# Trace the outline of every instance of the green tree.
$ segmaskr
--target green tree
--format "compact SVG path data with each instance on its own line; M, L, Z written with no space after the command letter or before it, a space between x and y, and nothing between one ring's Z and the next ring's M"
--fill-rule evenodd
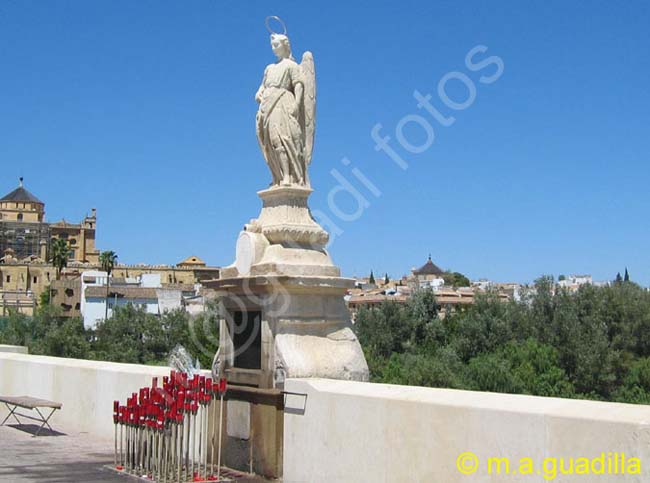
M463 384L461 377L463 368L458 358L451 352L437 354L412 354L408 353L402 354L393 353L382 372L381 382L391 384L412 385L430 387L461 388Z
M99 260L101 269L107 273L106 287L105 308L105 320L108 319L108 304L110 285L110 280L111 274L116 264L118 258L117 254L113 251L104 251L100 253Z
M168 312L161 317L161 321L166 339L166 345L169 351L177 344L181 344L194 358L199 360L202 368L210 368L219 343L219 320L216 302L209 302L204 313L194 316L189 315L186 311L179 309Z
M93 346L93 357L100 360L108 360L118 362L149 364L163 363L170 349L160 321L157 316L148 313L142 308L137 308L129 304L122 307L115 307L111 318L99 322L95 330L95 340Z
M38 305L41 306L49 305L50 304L51 294L51 290L50 286L48 286L48 290L43 291L40 295Z
M464 275L462 273L456 272L446 271L441 276L445 282L445 285L456 287L469 287L471 284L470 280Z
M465 310L451 315L446 323L455 330L449 343L465 363L481 354L494 351L516 337L513 328L509 304L502 302L495 293L489 292L485 294L476 294L474 303Z
M32 354L38 354L63 357L80 358L85 358L89 357L90 341L90 334L86 332L80 319L72 319L62 317L59 309L48 305L41 305L32 318L21 314L13 314L9 316L7 322L0 332L0 343L27 346Z
M646 404L650 404L650 358L641 358L634 362L630 367L622 386L617 389L613 396L614 401L626 402Z
M386 272L384 279L384 284L387 285L391 282L390 281L388 274Z
M50 246L50 261L55 269L56 273L56 280L60 280L61 274L63 270L67 265L68 261L70 248L67 240L60 238L52 238ZM52 298L52 291L51 284L48 288L48 296L47 301L50 305Z
M436 300L432 288L426 288L415 291L408 301L405 308L405 317L406 323L410 332L409 341L409 345L415 347L424 343L427 334L432 334L437 326L436 322L438 313Z
M369 278L369 284L375 285L376 283L374 275L372 270L371 270Z
M59 357L82 359L87 359L90 355L90 336L84 328L82 319L76 318L70 318L58 317L49 321L43 335L39 340L37 348L38 353Z
M62 317L60 308L47 305L40 306L33 317L14 312L0 322L0 344L29 346L31 353L52 356L159 365L167 364L169 353L178 344L183 345L194 358L199 360L202 368L209 368L219 343L219 318L216 303L209 302L205 313L193 317L181 309L168 312L160 316L146 313L144 309L128 305L116 308L114 315L111 319L100 321L95 330L85 329L81 320Z
M627 267L626 266L625 271L623 281L628 282L630 281L630 278Z
M411 336L411 331L405 317L403 307L390 299L381 303L378 307L368 308L363 307L357 312L354 329L363 346L375 355L387 358L394 352L403 352L409 344Z
M0 332L0 343L3 344L25 346L31 347L35 334L34 319L23 314L12 312L6 318Z
M56 279L59 281L62 270L66 267L68 262L70 249L67 241L61 238L54 238L51 240L50 251L50 261L55 269L56 271Z
M573 386L565 372L560 366L559 358L557 350L548 345L543 344L531 338L521 342L512 342L503 347L500 352L509 362L514 377L522 387L524 393L543 396L566 397L573 397L575 392Z
M513 373L511 364L502 354L496 353L484 353L470 360L467 366L467 386L472 390L507 393L520 393L524 392L525 387Z

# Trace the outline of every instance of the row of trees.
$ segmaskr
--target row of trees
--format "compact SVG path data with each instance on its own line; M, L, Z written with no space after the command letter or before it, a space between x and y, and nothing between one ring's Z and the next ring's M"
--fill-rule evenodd
M401 384L616 401L650 404L650 292L631 282L620 282L608 287L583 286L575 293L556 288L552 278L544 277L519 301L502 302L491 292L477 297L476 303L443 317L438 313L434 293L429 290L418 291L405 306L387 302L375 309L361 309L357 315L355 328L369 363L372 381Z
M94 330L84 328L80 319L62 317L58 309L51 306L45 305L38 308L35 316L31 317L20 314L13 314L0 322L0 344L24 345L29 347L30 353L62 357L157 365L165 365L170 351L178 344L183 345L194 358L198 359L202 367L209 367L218 345L218 326L214 310L209 310L203 315L194 318L181 309L169 312L161 316L146 313L145 310L130 305L116 308L111 318L100 322Z
M575 294L557 287L552 278L543 276L519 301L503 301L492 293L477 296L475 303L445 316L439 313L434 292L420 289L404 306L388 301L376 308L359 310L354 327L366 355L374 382L591 399L650 404L650 304L650 292L629 281L619 281L607 287L583 285ZM209 367L218 343L217 318L215 309L199 317L191 317L182 309L156 317L132 306L116 309L112 318L102 322L93 330L84 329L81 320L62 318L55 307L42 305L34 317L15 314L0 322L0 343L29 346L32 353L68 357L147 364L165 364L169 353L176 344L182 344L205 367Z

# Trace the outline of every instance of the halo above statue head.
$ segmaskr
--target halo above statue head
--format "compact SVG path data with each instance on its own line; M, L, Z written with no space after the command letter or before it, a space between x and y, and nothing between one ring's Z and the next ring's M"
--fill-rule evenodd
M268 16L265 20L265 25L267 29L271 35L282 35L286 36L287 34L287 29L285 24L282 19L281 19L277 16ZM270 20L274 20L279 23L282 27L283 31L281 32L277 32L272 29L270 25Z

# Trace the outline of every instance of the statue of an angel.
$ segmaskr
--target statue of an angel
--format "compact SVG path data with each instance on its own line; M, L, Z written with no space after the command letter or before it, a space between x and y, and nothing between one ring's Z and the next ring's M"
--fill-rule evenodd
M256 120L256 131L261 150L272 174L272 186L287 186L296 185L310 187L307 169L311 161L314 140L316 92L314 60L311 52L304 52L301 64L297 64L292 55L289 39L286 34L286 28L278 17L270 17L265 20L270 32L271 47L279 61L266 67L262 83L254 97L259 104ZM271 18L282 23L284 33L278 33L271 30L268 23Z

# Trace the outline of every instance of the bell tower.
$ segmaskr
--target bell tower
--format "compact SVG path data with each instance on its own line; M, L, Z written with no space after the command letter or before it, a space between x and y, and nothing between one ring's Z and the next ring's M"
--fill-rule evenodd
M47 249L50 237L49 225L44 222L45 210L45 204L24 188L24 179L21 177L17 188L0 199L0 253L4 253L5 250L10 249L19 261L31 256L43 257L43 243Z
M44 221L45 207L44 203L31 193L24 188L24 180L21 176L19 179L19 186L14 190L0 199L0 220L31 223L41 223Z

